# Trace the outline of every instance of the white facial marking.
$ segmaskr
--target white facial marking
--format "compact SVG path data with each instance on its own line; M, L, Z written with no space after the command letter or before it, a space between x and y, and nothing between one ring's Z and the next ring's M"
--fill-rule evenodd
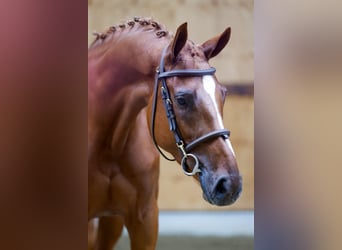
M205 91L208 93L213 104L216 112L216 118L219 125L220 129L224 129L222 117L220 113L219 112L218 107L215 96L216 85L213 76L209 75L204 75L206 76L203 76L202 80ZM234 155L235 157L235 153L234 151L231 143L229 139L226 139L226 142L229 148Z

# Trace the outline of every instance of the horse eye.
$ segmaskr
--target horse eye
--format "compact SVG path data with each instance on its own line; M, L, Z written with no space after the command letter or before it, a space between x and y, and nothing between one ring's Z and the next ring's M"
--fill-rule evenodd
M183 97L177 97L176 99L177 103L181 106L185 106L186 104L186 99Z

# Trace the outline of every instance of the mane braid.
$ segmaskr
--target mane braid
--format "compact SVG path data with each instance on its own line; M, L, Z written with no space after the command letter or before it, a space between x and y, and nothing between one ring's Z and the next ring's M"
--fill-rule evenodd
M106 38L113 35L117 34L117 31L124 31L137 27L137 30L142 29L141 31L145 31L142 28L150 26L154 29L156 37L160 38L169 34L169 33L164 26L151 18L134 17L134 18L123 23L112 26L102 33L94 31L93 34L95 38L91 44L90 43L89 49L96 47L99 45L103 44L107 41Z

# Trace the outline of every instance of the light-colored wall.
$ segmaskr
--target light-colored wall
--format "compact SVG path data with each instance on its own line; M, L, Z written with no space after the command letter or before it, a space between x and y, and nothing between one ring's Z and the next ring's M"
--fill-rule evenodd
M226 48L218 57L213 59L212 63L217 69L217 75L222 82L251 82L254 78L253 57L253 0L163 0L156 0L152 1L146 0L89 0L88 17L88 43L93 40L92 32L96 31L100 32L105 30L111 25L123 22L135 16L145 16L152 17L166 25L169 30L175 32L178 26L184 22L188 22L189 38L196 43L201 43L214 36L224 31L225 27L232 26L232 34L230 43Z
M232 83L239 84L253 83L254 75L253 28L253 0L247 0L157 0L153 1L131 0L88 0L88 45L93 40L92 31L102 32L112 25L120 23L137 16L142 16L152 17L167 27L169 31L175 32L178 26L184 22L188 22L189 39L197 43L201 43L220 33L229 25L232 29L231 40L227 46L217 57L212 59L211 64L217 68L217 77L223 83L228 84ZM237 155L238 162L243 178L244 183L242 196L235 205L222 209L254 209L254 104L253 97L230 96L224 110L225 126L232 131L232 142ZM180 167L162 160L161 165L160 192L159 204L161 209L218 209L209 205L202 199L200 187L190 178L183 175Z

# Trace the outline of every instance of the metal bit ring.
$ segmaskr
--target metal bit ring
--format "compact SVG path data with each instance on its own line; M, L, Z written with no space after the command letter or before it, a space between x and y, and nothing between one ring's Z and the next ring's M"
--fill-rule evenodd
M185 155L184 155L181 161L181 165L183 169L184 174L188 176L193 176L202 171L199 168L199 163L198 159L195 155L191 154L187 154ZM187 158L193 158L195 160L195 164L192 170L192 172L188 172L187 170L188 166L186 162Z

